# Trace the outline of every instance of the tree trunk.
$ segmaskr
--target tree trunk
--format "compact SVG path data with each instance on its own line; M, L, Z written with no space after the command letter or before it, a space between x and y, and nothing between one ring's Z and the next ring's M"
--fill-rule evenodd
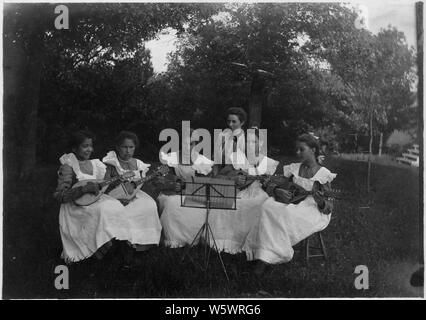
M251 87L249 106L249 127L257 126L259 129L261 125L262 110L264 102L265 80L260 77L256 72L253 76Z
M25 52L21 43L15 40L7 30L7 25L5 22L5 31L3 39L4 48L3 55L4 59L3 63L4 69L4 105L3 109L4 131L3 142L4 152L4 169L6 178L14 179L16 174L20 171L21 156L22 152L20 138L23 134L19 125L21 111L19 110L22 98L22 83L25 76L24 68L26 59Z
M23 97L22 105L23 117L22 125L27 129L22 132L24 133L22 142L22 163L20 177L24 179L30 177L35 169L36 161L37 133L37 126L38 110L40 87L42 64L41 54L38 50L38 44L31 44L31 51L32 51L27 62L26 71L27 76L23 87L26 93Z
M40 28L37 14L28 24L29 32L29 36L25 43L17 40L15 44L18 46L15 51L22 56L16 57L11 57L11 61L17 59L23 62L20 67L10 72L18 72L18 87L17 91L19 94L14 104L10 105L10 109L17 113L17 122L12 124L17 128L17 133L11 140L16 143L19 160L19 178L26 179L31 177L35 168L36 162L37 138L37 125L39 98L42 67L44 51L43 38L43 33Z
M380 132L380 136L379 147L379 151L378 155L381 156L382 154L383 138L383 132Z
M9 20L7 26L7 34L4 35L5 43L4 57L5 73L5 108L6 118L9 122L5 126L5 133L6 143L10 151L6 155L11 158L10 163L14 172L18 170L20 178L29 178L32 174L34 170L36 162L37 132L37 121L40 85L43 57L43 34L40 29L37 14L34 17L28 18L28 24L27 37L17 38L15 35L16 31Z
M367 193L371 192L370 191L371 173L371 163L372 153L373 135L373 112L371 112L370 119L369 127L370 131L369 151L368 162L367 184Z
M417 89L418 105L418 115L419 119L423 119L424 105L424 92L423 67L424 63L423 59L424 51L424 35L423 2L416 2L416 13L417 47L417 57L418 85ZM423 210L419 210L419 257L419 262L424 265L424 217ZM424 139L423 135L424 125L424 121L419 121L419 141L420 139L419 166L420 172L424 172L424 151L423 147ZM421 173L419 181L419 208L423 208L424 190L424 175Z
M355 134L354 139L355 137L355 153L358 153L359 151L358 138L358 134Z

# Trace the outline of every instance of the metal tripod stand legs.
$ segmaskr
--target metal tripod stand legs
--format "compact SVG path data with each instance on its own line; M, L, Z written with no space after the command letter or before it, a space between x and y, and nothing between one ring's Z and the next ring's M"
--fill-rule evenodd
M197 265L205 272L207 271L210 261L210 257L211 249L210 243L212 242L215 249L217 253L224 273L226 277L227 281L229 281L229 279L226 268L223 261L215 239L212 230L208 221L209 213L210 209L207 207L206 219L189 246L185 251L184 255L182 257L181 261L182 263L187 255L193 263ZM194 247L197 243L197 240L204 241L204 257L203 266L193 260L189 254L190 249Z

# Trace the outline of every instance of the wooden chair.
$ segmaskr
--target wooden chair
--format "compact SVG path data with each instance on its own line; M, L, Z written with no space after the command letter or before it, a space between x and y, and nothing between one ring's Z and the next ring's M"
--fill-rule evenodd
M322 234L323 230L313 234L304 240L302 242L305 253L305 259L308 264L310 258L324 258L326 261L328 257L327 251L324 240ZM330 224L336 219L335 213L336 209L334 207L331 213ZM312 245L312 244L316 239L316 244Z
M318 232L313 234L303 241L303 245L305 252L305 254L306 262L309 263L309 259L318 257L322 257L327 260L327 253L325 244L322 236L321 231ZM311 244L316 240L317 244Z

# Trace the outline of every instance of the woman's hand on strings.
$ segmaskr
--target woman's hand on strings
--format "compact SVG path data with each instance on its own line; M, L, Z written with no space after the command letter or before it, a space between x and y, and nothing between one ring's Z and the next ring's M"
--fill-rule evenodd
M119 176L119 180L120 182L124 182L131 181L131 178L133 178L135 174L134 173L133 171L126 171L125 173Z
M277 186L277 184L271 182L264 184L265 190L265 192L270 196L274 196L274 191Z
M177 181L176 183L175 181L175 191L176 193L180 193L182 190L182 183L181 181Z
M238 174L234 179L235 182L237 186L242 186L246 184L247 180L247 179L246 175L242 174Z

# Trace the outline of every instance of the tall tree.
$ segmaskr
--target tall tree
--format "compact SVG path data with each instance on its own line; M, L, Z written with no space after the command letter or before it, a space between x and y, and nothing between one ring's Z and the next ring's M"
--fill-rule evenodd
M90 63L97 59L107 59L117 56L135 53L143 41L154 38L159 30L170 26L182 32L185 24L194 16L201 20L210 15L215 5L206 6L175 4L67 4L69 11L69 30L56 30L54 24L56 16L54 12L56 4L6 4L4 11L4 36L5 52L4 56L5 80L10 83L5 88L5 136L9 165L18 163L18 167L22 177L30 175L34 168L36 157L36 137L38 106L41 75L46 64L51 63L51 58L61 56L71 58L71 64L67 66L68 70L81 64Z
M212 18L206 23L195 23L193 28L181 36L177 52L173 55L168 73L174 79L173 84L178 90L190 92L192 108L201 108L200 114L207 119L220 119L225 108L233 105L244 106L251 111L252 122L258 123L263 119L262 127L271 129L271 141L283 144L283 134L290 142L295 135L313 126L322 127L337 121L343 122L350 121L349 91L344 84L344 79L336 72L329 67L327 47L331 48L338 52L339 44L354 33L360 33L354 26L356 15L352 10L336 4L237 4L225 5L220 14ZM261 79L259 70L273 75L273 80ZM340 55L339 60L345 60L345 56ZM241 70L238 65L244 66L245 70ZM215 122L207 121L207 126Z

